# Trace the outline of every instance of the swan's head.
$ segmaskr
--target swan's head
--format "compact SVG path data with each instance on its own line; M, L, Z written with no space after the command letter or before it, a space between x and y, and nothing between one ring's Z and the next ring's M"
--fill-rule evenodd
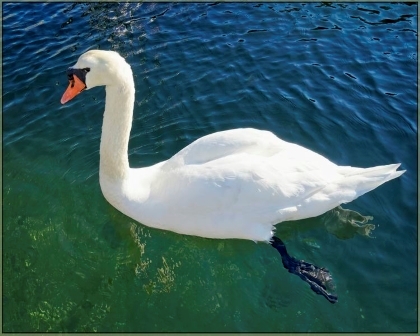
M132 81L132 73L131 68L121 56L117 52L100 50L90 50L80 56L76 64L67 70L67 74L69 82L69 86L63 95L61 99L62 104L66 103L84 90L99 86L104 86L113 85L130 80Z

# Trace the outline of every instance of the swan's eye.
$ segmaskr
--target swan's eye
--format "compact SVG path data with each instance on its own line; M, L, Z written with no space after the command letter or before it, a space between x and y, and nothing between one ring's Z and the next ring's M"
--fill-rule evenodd
M67 76L70 83L71 83L72 87L74 86L74 76L75 76L79 79L86 85L86 75L90 70L90 68L85 68L81 69L75 68L68 68L67 72Z

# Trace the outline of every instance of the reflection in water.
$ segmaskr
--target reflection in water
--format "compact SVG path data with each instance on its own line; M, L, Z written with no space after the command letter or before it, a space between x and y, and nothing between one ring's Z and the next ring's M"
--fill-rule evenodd
M352 238L355 234L359 234L363 236L370 237L371 232L375 229L375 225L368 223L368 221L374 218L370 216L364 216L357 212L352 210L344 209L340 206L326 213L323 217L324 224L328 232L334 235L338 238L343 239L347 239Z
M370 216L365 216L355 211L343 208L340 206L331 210L320 216L297 221L284 222L276 225L276 235L283 239L288 239L293 233L297 231L301 233L307 231L321 228L325 228L330 233L340 239L348 239L353 237L357 234L368 237L371 237L371 232L375 229L375 225L367 222L374 218ZM309 238L304 238L305 242L315 248L319 248L318 244Z

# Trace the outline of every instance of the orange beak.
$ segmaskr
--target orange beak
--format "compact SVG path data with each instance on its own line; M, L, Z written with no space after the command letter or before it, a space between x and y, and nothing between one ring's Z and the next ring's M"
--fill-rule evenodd
M70 100L72 99L86 88L86 85L75 75L73 75L73 80L70 80L69 86L68 87L64 93L61 99L61 103L64 104Z

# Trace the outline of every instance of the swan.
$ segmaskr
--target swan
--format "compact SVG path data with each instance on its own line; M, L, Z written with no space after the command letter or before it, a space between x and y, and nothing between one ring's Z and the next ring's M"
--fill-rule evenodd
M337 302L337 296L330 294L332 279L328 270L289 256L282 240L274 235L274 225L283 222L318 216L340 205L351 201L386 182L398 177L406 171L396 169L401 165L394 164L365 168L337 165L317 153L296 144L284 141L268 131L246 128L235 129L213 133L198 139L165 161L144 168L130 168L128 157L128 145L132 122L135 93L134 80L130 65L116 51L90 50L81 55L74 66L66 70L69 84L60 101L64 104L83 91L99 86L105 86L106 97L100 145L100 160L99 179L102 192L106 200L122 213L147 226L175 232L181 234L220 239L244 239L267 242L280 253L284 267L307 282L315 293L323 295L332 303Z

